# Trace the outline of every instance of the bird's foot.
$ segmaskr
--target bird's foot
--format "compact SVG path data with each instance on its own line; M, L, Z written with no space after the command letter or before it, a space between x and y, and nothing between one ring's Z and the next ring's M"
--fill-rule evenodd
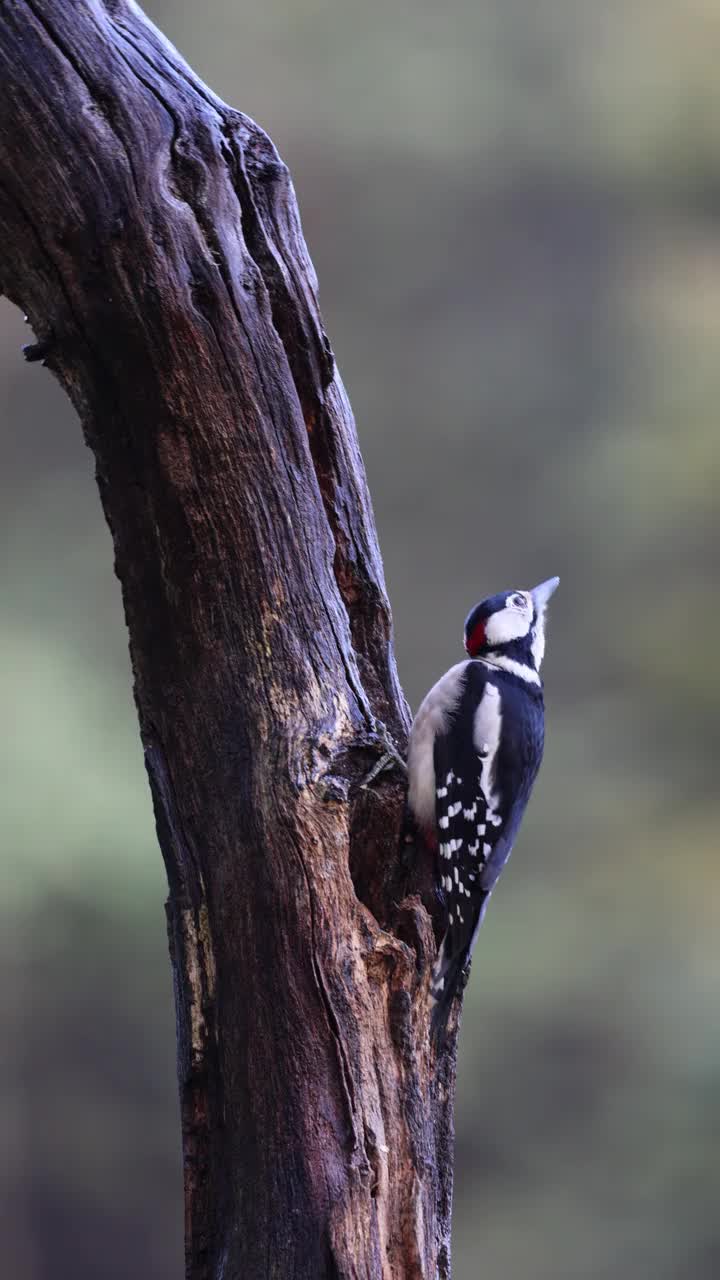
M396 768L407 777L407 766L390 737L385 726L382 722L377 720L373 737L373 745L377 745L383 752L378 760L363 779L360 789L367 789L382 773L391 768Z

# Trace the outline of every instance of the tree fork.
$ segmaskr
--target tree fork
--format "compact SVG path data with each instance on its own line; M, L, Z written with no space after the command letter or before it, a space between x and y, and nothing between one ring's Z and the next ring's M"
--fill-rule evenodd
M319 315L315 285L287 169L258 125L215 97L130 0L0 0L0 172L1 290L27 312L37 339L25 355L48 364L79 412L111 533L129 633L136 703L169 890L167 912L175 995L184 1164L187 1280L449 1277L454 1053L435 1063L428 1038L427 977L435 948L430 867L416 857L409 872L401 856L404 786L396 773L359 785L382 747L383 728L404 749L409 717L395 671L390 615L370 501L350 410Z

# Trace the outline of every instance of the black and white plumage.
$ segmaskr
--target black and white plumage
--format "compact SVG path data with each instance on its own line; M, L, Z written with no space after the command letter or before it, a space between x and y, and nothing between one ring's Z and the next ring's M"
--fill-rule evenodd
M505 592L484 600L471 611L465 623L465 646L470 658L452 667L425 696L411 728L408 762L410 811L437 853L438 884L447 910L447 926L432 975L433 1031L436 1041L442 1039L454 997L466 973L489 896L509 856L542 759L544 739L543 690L539 672L544 654L546 606L560 579L552 578L530 591Z

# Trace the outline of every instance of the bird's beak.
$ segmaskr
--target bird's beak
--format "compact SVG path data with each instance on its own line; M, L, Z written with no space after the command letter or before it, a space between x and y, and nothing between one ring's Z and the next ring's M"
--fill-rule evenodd
M555 576L543 582L531 590L531 594L537 612L541 613L558 586L560 581L559 577Z

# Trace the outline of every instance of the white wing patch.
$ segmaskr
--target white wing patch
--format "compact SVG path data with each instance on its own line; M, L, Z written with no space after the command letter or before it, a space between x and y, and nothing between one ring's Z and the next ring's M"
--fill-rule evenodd
M474 717L473 736L474 745L481 759L481 789L487 805L487 820L496 826L496 811L501 799L495 790L495 769L496 757L500 742L502 725L502 704L499 688L488 679Z

